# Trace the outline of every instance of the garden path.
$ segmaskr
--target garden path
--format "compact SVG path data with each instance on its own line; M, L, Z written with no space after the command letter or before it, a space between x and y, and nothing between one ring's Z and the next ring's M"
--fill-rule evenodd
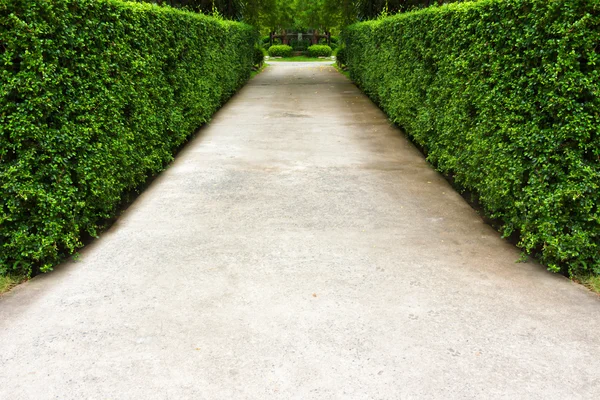
M82 251L80 260L62 265L55 272L34 279L0 298L0 399L73 399L96 398L145 399L291 399L518 398L597 398L600 393L600 299L582 287L547 271L535 262L516 263L520 252L498 236L425 160L421 154L351 82L327 64L274 63L231 99L109 230Z

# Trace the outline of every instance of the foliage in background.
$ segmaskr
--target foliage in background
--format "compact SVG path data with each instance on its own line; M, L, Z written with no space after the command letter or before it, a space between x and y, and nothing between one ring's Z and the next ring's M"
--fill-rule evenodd
M353 8L351 13L347 19L355 18L362 21L395 14L397 13L410 11L422 8L456 2L462 2L470 0L355 0L352 2Z
M338 30L351 23L377 18L384 14L393 14L410 10L463 0L135 0L186 9L203 13L207 15L218 15L227 19L243 21L256 26L265 32L272 32L284 29L293 28L300 31L310 28L319 29L324 32L334 29Z
M181 8L190 11L202 13L206 15L219 16L231 20L254 20L258 11L262 6L260 0L132 0L136 1L149 3L176 8Z
M488 214L503 221L502 232L506 235L517 234L520 238L519 245L527 252L537 254L550 270L567 272L573 275L600 274L600 59L600 3L595 0L550 1L546 0L483 0L479 2L443 6L353 25L345 31L347 59L352 79L425 149L429 158L441 171L452 174L457 182L478 195Z
M295 38L292 38L288 44L292 47L293 51L305 51L310 45L310 40L308 39L299 40Z
M124 193L135 188L170 162L174 150L201 125L248 79L253 64L254 46L257 40L255 29L248 25L220 20L198 14L145 4L125 3L114 0L13 0L0 4L1 49L0 94L0 275L47 271L65 255L72 253L81 246L81 235L97 236L100 222L114 215Z
M331 28L339 25L340 21L340 11L338 5L338 1L326 0L297 0L294 4L294 14L296 25L308 28L317 28L327 32Z
M292 54L292 47L287 45L273 45L268 49L269 56L274 57L290 57Z
M311 57L330 57L332 53L332 50L330 46L324 45L313 45L308 48L308 55Z

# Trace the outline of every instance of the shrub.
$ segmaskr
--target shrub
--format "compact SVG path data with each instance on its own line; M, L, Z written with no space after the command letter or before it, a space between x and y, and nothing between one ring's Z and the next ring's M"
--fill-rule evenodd
M290 57L292 54L292 47L291 47L287 45L273 45L268 49L269 56L274 57Z
M332 51L336 49L338 47L337 43L332 40L331 39L334 37L330 37L329 47L331 47ZM327 45L327 39L325 38L320 38L318 44L323 45Z
M334 53L334 54L336 58L336 62L339 67L342 67L346 65L346 49L343 45L342 47L338 47Z
M600 273L600 112L600 53L600 3L594 0L551 1L545 0L484 0L432 8L350 26L344 33L351 78L426 150L429 159L441 171L452 174L459 184L477 194L488 215L503 221L503 235L519 234L519 245L527 252L536 253L551 270L579 274Z
M310 57L330 57L332 53L332 50L330 46L324 45L313 45L308 48L308 53Z
M253 48L257 39L254 28L243 24L219 20L198 14L142 3L127 3L114 0L11 0L0 4L0 23L2 27L2 61L0 74L0 274L28 274L35 270L48 271L64 256L80 248L82 234L96 236L102 221L113 216L125 193L138 187L147 177L160 171L172 158L173 151L202 124L249 78L253 61Z

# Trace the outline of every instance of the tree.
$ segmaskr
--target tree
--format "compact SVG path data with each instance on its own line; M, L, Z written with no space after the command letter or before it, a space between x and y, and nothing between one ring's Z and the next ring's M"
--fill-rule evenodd
M378 17L384 10L390 14L406 11L415 8L426 7L431 5L463 0L136 0L150 2L157 4L188 9L210 15L216 11L226 19L241 20L261 28L266 28L271 32L291 27L316 28L326 32L335 27L342 27L357 21L370 19Z

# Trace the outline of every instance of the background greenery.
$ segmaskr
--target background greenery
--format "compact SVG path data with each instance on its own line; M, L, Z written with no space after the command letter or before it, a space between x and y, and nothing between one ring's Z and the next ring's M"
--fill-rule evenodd
M249 78L254 58L257 33L251 26L149 4L124 3L116 0L13 0L0 3L0 37L2 63L0 73L0 274L28 274L51 269L63 255L71 253L81 246L81 235L95 236L102 221L113 216L125 192L135 188L170 161L174 150L201 125Z
M162 5L183 8L208 14L217 14L229 19L243 21L260 28L263 33L291 28L301 31L311 28L318 29L322 32L337 32L345 26L353 22L371 19L384 15L426 7L439 4L465 0L136 0Z
M269 56L274 57L290 57L292 54L292 47L287 45L274 45L269 48L268 52Z
M520 246L528 252L537 254L550 269L577 275L600 274L600 139L600 2L593 0L483 0L478 2L437 7L353 25L345 30L346 59L352 79L398 124L424 148L430 160L443 172L450 173L459 184L476 193L489 215L503 221L502 233L518 235Z
M330 46L324 45L313 45L308 48L308 53L310 57L327 57L331 56L332 52L332 50Z

